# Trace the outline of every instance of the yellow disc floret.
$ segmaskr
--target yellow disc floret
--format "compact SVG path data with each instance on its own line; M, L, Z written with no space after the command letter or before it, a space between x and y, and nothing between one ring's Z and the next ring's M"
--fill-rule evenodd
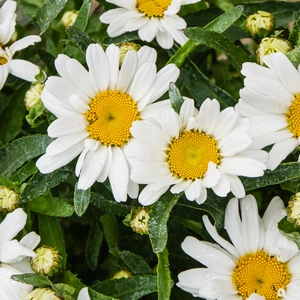
M196 131L190 130L192 131L186 131L179 135L179 137L173 140L169 147L167 151L167 159L170 169L174 176L179 177L186 180L193 180L202 178L207 171L209 162L213 162L216 164L220 164L220 156L218 147L215 140L210 136L202 132Z
M148 17L163 17L164 13L168 8L172 1L173 0L138 0L136 1L137 5L137 8L140 12L145 14Z
M264 251L261 250L254 253L247 254L241 257L237 262L233 272L232 279L233 284L234 284L243 300L247 299L251 294L256 293L265 297L266 300L275 300L280 299L290 281L291 277L287 264L280 261L275 257L270 256Z
M290 107L288 112L287 115L288 126L289 130L293 133L294 137L296 138L300 137L300 95L296 95L295 98L295 99Z
M123 92L107 90L97 94L91 101L89 111L85 114L88 124L86 128L90 135L90 138L98 141L107 146L109 145L114 146L122 146L130 140L131 136L130 129L133 122L140 119L139 113L137 109L137 104L130 96Z
M3 56L1 57L0 58L0 65L3 65L7 63L7 59Z

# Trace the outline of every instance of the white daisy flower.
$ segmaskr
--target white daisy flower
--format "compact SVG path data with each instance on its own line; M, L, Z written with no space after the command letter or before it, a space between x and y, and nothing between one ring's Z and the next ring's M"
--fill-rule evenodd
M251 126L249 130L249 135L254 139L252 147L260 149L268 145L274 144L269 154L268 168L274 170L300 143L300 68L296 69L285 55L281 53L276 53L264 57L263 59L268 68L252 63L244 63L241 73L246 77L244 81L245 86L240 92L241 99L237 105L237 109L241 115L251 119Z
M14 275L26 273L33 273L33 272L30 266L29 258L33 257L37 254L32 250L40 243L40 237L35 232L31 232L26 235L19 241L13 238L22 230L25 225L27 217L26 213L20 207L7 215L0 225L0 276L0 299L19 300L24 292L31 292L33 286L17 282L11 279L11 275Z
M95 181L104 182L108 176L115 201L126 201L127 194L133 198L137 197L138 191L138 185L130 180L129 176L131 167L124 150L132 141L130 130L133 122L151 116L155 117L161 115L161 109L170 103L165 101L150 105L167 91L170 81L175 81L179 75L179 70L174 64L169 64L157 73L155 64L157 53L153 48L143 47L138 51L128 51L119 70L120 50L114 45L109 45L105 53L100 45L92 44L87 49L86 56L89 72L77 61L65 55L59 55L55 62L56 68L61 77L52 76L47 79L41 98L46 108L58 118L48 128L49 137L57 138L47 148L46 153L37 162L37 166L42 173L49 173L67 164L80 154L77 163L75 173L79 176L78 189L88 189Z
M247 132L249 125L248 119L241 119L231 106L220 112L220 106L218 101L208 99L202 104L199 113L194 106L194 100L186 98L181 108L179 115L171 108L165 110L161 121L161 125L149 119L143 122L134 122L131 132L136 141L131 146L127 148L128 154L140 161L133 166L131 177L132 180L141 184L147 184L139 196L139 200L142 205L149 205L153 203L172 186L170 191L176 194L184 191L188 200L194 200L201 205L207 197L207 188L212 188L215 194L222 197L226 196L231 190L236 197L242 197L246 194L238 175L251 177L262 176L265 164L258 160L267 160L267 153L259 150L248 150L252 141Z
M15 42L9 46L4 47L9 41L15 30L15 23L16 16L15 12L16 8L16 1L7 0L3 5L0 10L0 91L5 83L9 74L9 73L24 80L32 82L36 81L35 77L39 72L39 67L32 63L28 61L21 59L13 59L14 54L18 51L22 50L35 43L41 41L40 37L36 35L27 36Z
M177 15L182 5L184 5L198 2L201 0L157 0L153 1L147 0L107 0L107 2L117 5L119 7L106 12L100 16L100 21L109 25L107 29L107 32L110 37L116 37L124 33L138 30L138 34L141 40L150 42L155 38L160 46L163 48L168 49L173 46L174 40L182 46L188 39L183 32L187 25L185 21Z
M247 299L256 300L261 299L272 300L276 299L291 300L299 300L300 286L300 251L295 243L281 235L277 227L278 221L286 215L283 201L278 197L274 197L270 203L262 218L258 214L258 210L256 200L252 195L248 195L240 201L241 218L239 211L239 202L237 198L230 199L225 212L225 227L232 244L220 236L210 222L207 216L203 217L204 225L211 236L218 244L211 243L206 241L200 241L193 237L186 237L182 244L182 250L206 267L191 269L180 273L177 285L182 289L192 294L196 297L201 297L205 299L229 300L243 300Z

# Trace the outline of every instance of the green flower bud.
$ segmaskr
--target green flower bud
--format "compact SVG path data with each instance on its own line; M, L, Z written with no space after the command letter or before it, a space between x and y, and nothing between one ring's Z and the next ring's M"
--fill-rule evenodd
M0 186L0 211L4 211L11 212L18 207L19 201L18 203L19 195L19 194L15 192L15 191L4 186Z
M61 268L61 265L62 257L57 249L53 247L44 245L40 247L35 250L36 254L36 256L31 259L31 266L34 272L43 275L51 276L58 272Z
M21 299L24 300L60 300L63 298L58 297L53 290L46 288L37 288L35 289L23 298Z
M276 37L272 37L268 38L263 38L257 50L257 60L259 64L264 65L263 58L265 56L274 53L279 52L286 53L292 50L292 45L286 40L281 38Z
M79 12L76 10L71 10L73 11L69 11L65 12L61 19L61 22L64 27L66 27L73 26L75 22Z
M120 64L122 64L127 52L131 50L137 51L141 48L140 47L139 45L132 42L127 42L123 43L119 45L118 46L120 50Z
M293 223L295 228L300 227L300 193L296 193L296 194L292 196L288 204L287 211L287 217L288 221L292 223L292 225Z
M262 11L258 11L258 12L249 16L246 20L246 28L252 37L257 40L261 40L261 39L266 37L273 33L275 24L275 20L273 15L268 12Z

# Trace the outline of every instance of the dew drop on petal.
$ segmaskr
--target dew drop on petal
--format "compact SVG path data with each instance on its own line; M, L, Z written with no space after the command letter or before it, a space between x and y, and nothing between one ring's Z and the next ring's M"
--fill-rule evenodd
M279 86L279 90L282 92L284 90L283 86Z
M5 276L8 278L10 278L12 274L11 272L6 272Z
M200 257L200 255L197 254L196 257L198 260Z
M10 284L14 286L16 283L13 279L12 281L11 279Z
M207 252L207 249L206 248L202 248L203 253L204 252Z
M211 253L210 252L209 257L213 258L215 256L213 255L215 254Z
M204 278L207 279L209 279L211 277L211 273L209 272L208 272L204 274Z
M261 121L258 119L256 121L257 124L260 124Z

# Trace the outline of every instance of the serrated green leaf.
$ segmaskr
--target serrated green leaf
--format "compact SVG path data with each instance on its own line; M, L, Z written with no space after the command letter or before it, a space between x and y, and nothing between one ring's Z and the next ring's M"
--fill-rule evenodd
M25 203L31 201L35 198L41 195L46 191L56 186L65 180L73 174L74 173L69 170L63 169L59 169L49 174L45 174L37 173L32 177L28 183L20 196L20 200L19 198L20 203Z
M103 239L103 232L100 226L100 224L98 216L94 213L90 228L86 245L85 250L85 256L87 264L92 271L93 271L97 268L100 252L101 247Z
M135 254L129 251L123 251L120 253L120 257L129 268L132 272L133 274L138 275L149 275L153 274L152 270L151 269L141 256Z
M266 170L264 174L264 176L255 178L241 178L241 180L244 186L246 191L255 190L255 189L271 185L280 184L280 183L300 177L300 164L297 162L294 162L290 163L284 163L278 166L275 170L271 171L272 170Z
M166 247L163 251L157 254L158 259L157 274L157 280L158 296L158 300L161 300L170 299L171 291L173 284L170 273L168 255L168 251Z
M39 8L37 12L36 17L37 25L39 26L40 30L40 34L43 34L49 27L51 23L56 17L63 9L67 3L69 1L67 0L46 0L42 7Z
M223 35L217 32L206 30L202 28L198 27L194 27L192 28L187 28L185 31L186 36L202 44L215 49L223 53L232 58L232 63L237 70L240 71L244 62L250 61L254 61L254 59L244 52L241 48L237 46Z
M77 188L78 184L76 183L74 191L74 205L75 211L78 216L82 216L86 210L89 204L91 196L91 190L90 188L86 190L81 190Z
M92 288L97 291L104 294L120 299L125 300L134 300L139 299L146 295L153 293L157 291L157 277L153 275L146 275L144 276L137 276L126 278L114 279L108 280L101 282L96 283Z
M204 27L207 30L214 31L220 33L224 32L227 29L236 21L239 19L242 14L243 10L243 5L239 5L227 11L223 14L215 19ZM180 67L191 52L200 44L198 41L192 40L188 40L170 59L167 64L172 63L173 63Z
M93 43L97 43L91 37L83 31L78 28L74 26L71 26L66 28L66 32L68 36L69 39L76 44L83 53L86 53L86 50L89 45Z
M24 99L25 92L29 89L30 85L27 83L21 85L9 99L9 101L6 106L0 118L0 124L2 124L0 132L0 144L4 145L13 140L21 131L22 126L24 121L24 117L26 112L25 108ZM2 125L5 124L5 126Z
M74 26L81 30L85 30L88 22L90 11L92 3L92 0L84 0L84 1L78 13L78 15L74 24Z
M100 217L100 222L101 222L105 238L109 248L109 252L114 256L118 258L120 250L118 246L119 237L118 226L118 225L114 216L113 215L105 214Z
M27 204L28 207L31 211L42 214L55 217L69 217L73 214L74 210L73 206L70 204L57 198L52 197L50 193L46 193L46 194L40 196L34 199Z
M40 275L36 274L23 274L21 275L12 275L12 279L16 280L16 281L28 284L41 288L48 287L52 285L52 282L45 276Z
M287 217L285 217L279 221L278 224L278 228L281 233L287 238L290 240L293 240L297 245L300 250L300 231L299 229L294 227L287 219Z
M184 101L183 97L181 95L179 90L175 84L171 82L169 85L169 96L172 108L179 114L180 110L181 107Z
M46 135L42 135L36 134L38 135L33 135L25 137L15 140L11 143L4 147L0 149L1 164L0 165L0 174L5 176L10 177L12 173L20 167L26 162L44 153L47 147L50 143L53 140Z
M169 217L171 211L173 207L177 202L181 194L172 194L169 192L167 192L159 199L152 205L150 213L150 218L148 222L149 233L149 237L152 245L153 253L160 253L165 249L168 237L168 233L167 224Z
M229 106L234 106L238 102L234 98L225 91L220 88L212 83L199 69L191 60L187 59L181 68L181 77L184 81L185 85L192 97L196 102L199 107L202 104L204 100L208 98L213 99L218 99L221 107L223 109Z
M109 213L115 214L121 216L125 216L129 213L131 209L136 208L133 206L128 205L121 203L117 203L116 201L107 199L101 195L96 193L92 193L91 196L90 203L95 206L104 210Z
M41 238L41 244L43 245L47 245L55 247L59 251L62 256L62 270L64 270L66 266L66 258L67 254L66 253L64 240L63 233L61 228L59 219L55 217L51 217L46 215L38 214L39 228L39 234Z

